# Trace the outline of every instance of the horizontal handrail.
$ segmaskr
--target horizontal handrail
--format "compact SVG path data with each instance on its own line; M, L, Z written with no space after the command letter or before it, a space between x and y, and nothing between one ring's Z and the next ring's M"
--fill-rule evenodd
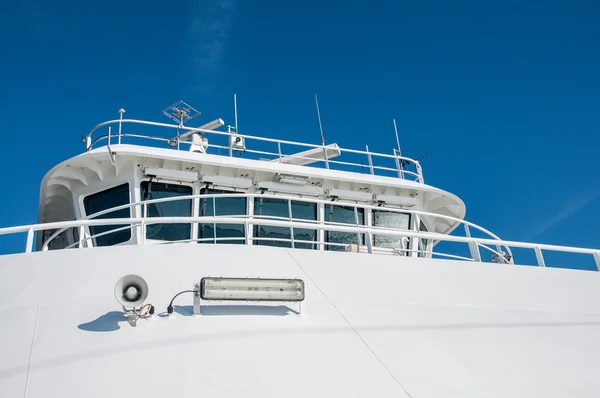
M461 224L474 228L496 240L501 240L498 236L478 225L462 219L446 215L417 210L392 208L384 206L378 206L363 204L336 202L332 202L327 200L312 198L303 198L286 195L268 195L257 193L236 193L224 194L203 194L189 195L139 201L118 206L98 212L83 218L84 220L91 219L120 210L129 209L139 206L144 206L166 202L202 199L233 198L254 198L279 199L287 201L292 201L331 205L337 205L359 209L382 210L397 213L409 214L429 217L451 221L454 223ZM44 244L46 248L50 241L69 228L61 228L48 237ZM317 220L306 220L303 222L322 222ZM512 256L510 248L506 247L508 254ZM256 215L251 216L255 218L260 217Z
M418 182L423 183L423 175L421 166L417 160L399 155L395 153L391 155L373 152L338 147L334 149L341 153L360 155L368 159L368 163L355 163L336 160L331 160L326 156L322 159L309 158L296 154L281 153L281 145L288 145L312 149L321 149L325 151L328 147L324 145L311 144L256 136L245 134L235 134L249 141L256 141L277 144L277 152L262 151L246 148L243 152L272 156L280 161L284 157L311 160L311 162L324 164L328 169L330 164L335 164L345 166L368 168L372 174L375 170L396 172L399 178L411 177ZM119 134L112 134L112 137L117 137L120 144L122 137L141 138L169 143L173 142L173 137L161 137L127 133L122 132L122 124L134 124L166 128L182 131L221 136L229 136L233 133L184 126L133 119L115 119L98 124L85 136L86 151L90 150L99 142L105 140L110 144L111 135L100 136L92 141L92 134L100 128L116 124L120 125ZM372 158L381 158L394 160L395 168L372 164ZM229 156L233 156L231 150L237 150L233 147L214 144L210 144L209 148L229 149ZM180 141L175 137L177 144L191 145L190 141ZM415 171L407 170L407 165L414 165Z
M6 228L0 229L0 236L11 233L34 232L51 229L81 227L119 225L128 224L133 227L157 224L181 224L202 223L252 225L257 225L303 229L324 230L335 232L363 233L369 236L377 235L425 239L464 243L472 243L491 246L498 245L509 247L593 255L596 263L600 269L600 250L543 244L538 244L501 240L446 235L437 233L408 230L396 230L378 227L350 225L342 226L337 225L315 224L303 222L293 222L280 220L258 219L251 217L242 218L238 217L205 216L201 217L154 217L146 218L142 217L89 220L77 220ZM316 245L319 242L307 242Z

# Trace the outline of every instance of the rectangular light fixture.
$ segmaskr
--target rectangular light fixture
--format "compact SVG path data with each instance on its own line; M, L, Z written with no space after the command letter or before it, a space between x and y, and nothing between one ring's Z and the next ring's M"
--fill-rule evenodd
M343 200L343 199L350 200L363 201L365 202L373 200L373 194L369 192L359 191L352 191L336 189L328 189L327 192L328 196L332 197L336 197Z
M413 197L404 196L382 195L376 195L376 201L384 202L388 204L392 204L407 207L414 207L417 203L417 199Z
M315 196L322 195L324 192L323 188L316 186L309 185L307 186L290 185L278 182L264 181L257 182L257 187L260 189L266 189L270 191L279 192L289 193L301 195L311 195Z
M200 297L204 300L226 300L249 301L287 301L296 302L303 301L305 297L303 280L299 279L277 279L243 278L203 277L200 283Z
M218 186L223 187L228 187L246 189L250 188L252 185L252 179L239 177L218 176L202 175L202 181L208 183Z
M281 159L276 159L272 161L276 162L280 162L285 164L298 165L306 165L311 164L318 161L325 161L325 150L327 154L327 159L331 159L341 155L341 151L338 145L334 143L321 148L315 148L301 152L296 153L292 155L281 156Z
M303 186L309 183L309 178L307 177L303 177L284 174L277 174L275 178L278 182L287 184Z
M160 168L155 168L145 167L145 175L149 177L154 177L160 179L164 179L185 182L196 182L199 178L198 172L185 171L175 170Z

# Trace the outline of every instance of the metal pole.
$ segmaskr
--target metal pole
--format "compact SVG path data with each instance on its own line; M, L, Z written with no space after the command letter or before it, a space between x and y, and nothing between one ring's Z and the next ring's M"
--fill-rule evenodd
M372 161L372 157L369 151L369 148L367 144L366 146L366 150L368 158L370 173L372 175L374 174L374 170Z
M238 123L237 106L237 98L235 92L234 94L234 110L235 128L235 132L237 135L238 131Z
M320 113L319 105L317 96L315 93L315 99L317 111L319 125L321 137L321 140L323 147L325 142L323 131Z
M289 218L290 224L293 220L292 213L292 208L291 201L292 200L288 199L288 206ZM291 242L292 248L295 248L294 233L294 228L292 227L290 227L291 238Z
M118 112L119 112L120 116L119 124L118 139L118 144L122 144L121 143L122 125L123 115L125 112L126 111L122 108L120 108Z
M398 133L397 127L395 118L393 121L396 139L397 143L397 149L398 151L396 156L402 156L401 151ZM398 173L400 178L404 178L404 174L402 170L401 162L402 161L397 158L396 162L398 169Z

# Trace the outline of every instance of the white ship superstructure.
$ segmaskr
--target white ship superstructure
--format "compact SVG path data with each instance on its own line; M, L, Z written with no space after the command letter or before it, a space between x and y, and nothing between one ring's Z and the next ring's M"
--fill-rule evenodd
M596 366L600 363L600 277L599 273L546 267L545 255L553 250L591 258L600 269L600 250L507 241L465 219L466 205L456 195L426 184L420 161L401 156L397 149L390 155L329 144L314 145L242 134L219 118L196 128L186 126L197 111L180 101L164 111L177 122L170 124L127 119L120 109L120 118L96 125L85 138L85 152L53 167L41 183L38 224L0 229L0 235L21 233L27 236L22 254L0 256L0 397L144 395L150 397L175 396L395 396L426 397L503 396L586 397L600 395ZM533 253L538 267L524 267L512 249Z

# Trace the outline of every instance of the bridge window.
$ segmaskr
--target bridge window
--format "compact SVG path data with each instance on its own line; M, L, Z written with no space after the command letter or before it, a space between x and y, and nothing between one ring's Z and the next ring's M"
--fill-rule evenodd
M89 216L98 212L130 203L129 184L126 183L85 197L83 201L84 205L85 213ZM93 226L89 227L91 235L105 234L94 238L94 246L111 246L128 241L131 237L131 231L129 228L114 232L108 233L107 232L128 226L126 225L109 225L105 226ZM129 218L131 213L129 208L114 211L92 218L95 219Z
M291 240L291 232L289 227L255 226L254 231L255 240L253 244L283 247L292 247ZM272 198L256 198L254 205L254 215L258 217L289 220L289 209L287 200ZM317 203L313 203L291 200L292 216L294 221L308 220L313 221L317 221ZM316 242L317 234L317 230L298 228L294 228L293 235L295 243L295 248L316 249L317 245L309 242Z
M409 214L394 212L379 210L373 210L373 226L393 229L398 230L408 230L410 223L410 216ZM387 248L400 250L408 248L408 239L398 236L393 236L373 235L374 242L374 246L382 248Z
M159 183L150 181L145 181L141 183L141 196L143 200L148 200L179 197L192 195L193 191L192 187L174 184ZM147 217L191 217L192 213L192 199L186 200L179 200L157 203L147 204ZM190 239L190 235L191 229L190 224L153 224L146 227L146 238L157 240L174 241Z
M358 208L355 214L354 207L334 205L325 205L325 221L327 222L356 225L357 221L359 225L364 225L364 208ZM360 234L347 232L325 231L325 242L333 244L329 245L325 245L325 250L338 251L345 251L345 245L352 244L364 245L364 234Z
M239 244L245 244L245 226L242 224L211 224L205 223L199 225L198 238L201 239L200 243L216 243ZM247 197L215 197L213 202L213 198L202 198L200 204L200 216L245 216L247 213ZM207 194L223 194L227 195L236 193L224 191L207 189L202 193ZM232 238L230 239L222 239L216 240L216 238Z

